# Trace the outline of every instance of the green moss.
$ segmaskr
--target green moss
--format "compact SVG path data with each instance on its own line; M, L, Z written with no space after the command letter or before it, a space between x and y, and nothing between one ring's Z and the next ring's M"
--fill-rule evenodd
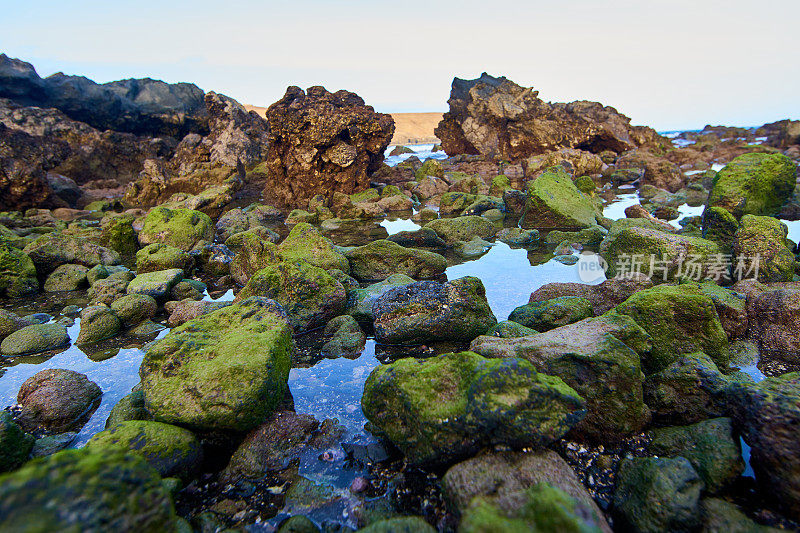
M585 298L565 296L548 300L531 303L516 308L509 316L510 320L537 331L548 331L557 327L576 322L593 316L592 302Z
M380 199L381 195L378 189L370 188L364 191L350 195L350 200L354 203L369 201L376 201Z
M308 223L297 223L283 242L277 247L282 258L287 261L296 261L303 260L314 266L327 270L337 269L349 274L350 268L347 258L334 248L330 240L320 234L320 232Z
M795 187L796 165L792 160L781 154L750 153L739 156L719 171L709 196L708 205L722 207L728 210L738 219L746 214L759 215L774 215L791 196Z
M101 223L102 231L100 242L102 245L114 250L124 257L129 257L134 255L138 248L137 234L133 228L134 217L130 215L105 216Z
M183 270L185 274L190 274L194 264L193 258L186 252L176 247L161 243L153 243L136 252L136 269L138 274L178 268Z
M510 179L506 176L501 174L493 178L491 183L490 188L489 194L493 196L502 196L503 192L507 190L512 188Z
M263 422L283 398L286 390L292 345L291 328L279 309L266 299L252 298L188 321L173 330L148 350L140 368L146 408L159 421L198 429L246 431Z
M425 161L421 167L415 172L415 179L420 182L424 177L431 176L440 178L444 178L444 171L439 161L432 159L430 159Z
M426 522L423 518L414 516L403 516L390 518L378 521L366 527L359 530L359 533L435 533L436 529Z
M748 272L757 262L758 268L757 280L763 282L793 281L795 266L795 257L787 244L787 227L781 222L773 217L765 216L744 215L741 220L741 225L734 237L734 252L737 257L736 266L740 263L745 265L745 270L740 273L734 271L734 278L743 277L754 277L755 272Z
M15 469L27 461L35 440L33 436L25 433L13 420L9 412L3 411L0 414L0 473Z
M596 225L596 219L600 212L595 204L576 187L569 174L562 167L558 166L549 169L535 179L528 183L528 193L524 217L521 224L523 228L552 229L581 229Z
M589 195L593 195L596 190L596 186L594 182L591 177L583 175L579 177L574 180L576 187L583 193Z
M12 297L18 297L37 293L39 286L36 269L30 257L4 240L0 244L0 293Z
M721 249L729 252L732 248L735 234L739 227L739 223L736 219L727 209L716 206L711 206L704 211L702 223L702 237L717 242Z
M307 223L311 224L318 223L319 219L317 213L311 213L307 211L299 209L295 209L290 212L285 221L285 225L289 225L301 223Z
M463 192L448 192L441 195L439 205L440 213L444 214L459 213L475 202L477 195Z
M350 264L353 277L362 280L377 280L384 279L393 274L404 274L416 279L428 279L433 278L443 273L447 266L447 260L442 256L433 252L408 248L387 240L379 239L368 244L351 249L345 255Z
M434 220L425 225L426 228L433 229L450 247L459 241L467 242L476 237L487 239L492 238L495 234L497 229L491 221L479 216L464 216L460 217Z
M170 245L185 251L191 251L200 240L212 242L214 238L215 228L209 216L201 212L188 209L171 209L164 207L157 207L150 210L144 220L143 227L139 234L139 242L144 245L159 242Z
M152 415L146 410L144 400L144 394L140 389L125 396L117 402L111 411L105 425L106 429L113 427L123 422L133 420L152 420Z

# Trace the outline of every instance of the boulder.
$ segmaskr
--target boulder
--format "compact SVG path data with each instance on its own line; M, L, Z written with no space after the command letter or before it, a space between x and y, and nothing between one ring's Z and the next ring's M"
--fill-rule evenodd
M11 298L26 296L38 292L39 286L36 266L28 255L3 239L0 243L0 293Z
M377 113L357 95L348 91L328 92L322 87L311 87L306 92L295 86L288 88L283 98L269 107L265 113L269 126L269 147L267 155L266 170L268 183L264 194L280 204L292 206L305 206L310 198L324 190L329 199L334 192L349 194L369 187L369 175L379 169L394 131L394 123L390 115Z
M83 288L88 285L86 275L88 268L82 265L64 264L56 268L47 278L42 289L47 292L74 291Z
M194 258L186 252L178 248L162 243L154 243L144 247L136 253L136 268L137 274L141 274L158 271L172 269L179 269L183 270L185 274L190 274L194 266Z
M0 413L0 474L17 468L27 461L35 440L33 436L25 433L14 421L10 413L4 411Z
M277 249L284 260L294 262L303 260L314 266L324 270L337 269L347 273L351 272L347 258L335 248L331 241L325 237L314 227L306 223L299 223L294 226L287 237L280 244Z
M425 228L432 229L437 235L443 239L448 246L452 246L460 241L469 241L476 237L483 239L491 239L495 234L497 229L492 222L482 217L473 215L460 217L437 219L432 221L425 225Z
M793 281L795 266L795 257L788 245L787 236L788 230L785 224L772 217L766 216L757 216L746 214L741 219L741 224L734 236L733 249L736 259L734 274L736 280L748 277L755 277L762 282Z
M458 341L467 342L484 333L496 323L496 319L489 306L483 285L478 278L468 276L444 283L432 281L421 281L393 288L389 290L374 301L372 309L376 339L379 343L394 344L418 344L436 341Z
M170 245L187 252L191 250L202 240L211 242L214 238L214 226L209 216L201 212L188 209L171 209L164 207L157 207L150 210L144 220L142 229L138 235L139 244L143 246L158 242Z
M421 464L445 464L474 454L484 446L503 445L517 448L545 446L561 437L585 416L584 400L560 379L537 373L531 364L521 359L488 360L472 352L463 352L420 361L411 357L374 369L366 381L361 402L364 413L377 432L395 444L405 455L409 462Z
M350 271L355 278L363 281L380 280L385 279L393 274L403 274L415 279L427 279L434 278L444 273L448 263L444 257L436 253L404 247L391 241L380 239L363 246L357 247L347 251L345 255L350 265Z
M713 300L699 289L697 284L687 283L680 285L661 285L636 293L616 308L618 312L628 315L652 337L653 347L649 355L642 360L642 365L646 374L657 372L667 367L682 354L702 351L712 358L719 367L727 369L730 355L729 341L720 321Z
M634 169L641 174L639 185L651 185L672 192L676 192L684 186L685 178L679 167L674 163L665 158L656 155L646 150L634 150L625 153L614 162L617 169Z
M117 451L141 456L163 477L178 477L184 480L189 480L199 467L202 459L202 448L199 440L192 432L179 427L158 422L137 420L122 422L96 434L86 443L85 448L90 452L106 454L112 454Z
M0 341L12 333L25 326L28 324L16 314L4 309L0 309Z
M291 347L291 330L285 314L276 302L263 298L251 298L194 319L176 328L147 350L139 372L147 409L157 421L203 430L248 431L265 419L283 399L287 386Z
M573 323L593 316L592 304L588 299L574 296L565 296L531 303L518 307L509 315L509 320L513 321L540 332L548 331L557 327Z
M138 275L127 284L126 292L129 294L140 294L150 296L157 300L161 300L165 299L176 284L183 279L184 273L182 269L175 268L171 269L147 273Z
M513 160L565 148L577 148L597 153L607 150L620 152L640 146L668 146L668 142L650 128L631 126L629 118L597 102L580 101L569 103L547 103L538 98L538 91L522 87L504 77L495 78L483 72L480 78L473 80L454 79L448 103L450 108L435 130L435 135L442 140L442 146L448 155L476 154Z
M134 391L120 399L111 410L105 424L106 429L110 428L127 421L136 420L152 420L152 416L145 407L143 392L137 387Z
M634 293L646 289L651 288L653 284L649 277L643 274L635 274L621 278L611 278L597 285L588 285L580 283L569 283L555 282L544 285L532 293L529 300L529 304L565 297L577 297L584 298L590 301L594 315L598 316L603 314L625 301Z
M119 215L115 214L110 216L105 216L101 221L102 234L99 242L104 246L116 251L123 257L128 258L136 254L139 246L136 232L133 227L133 223L135 219L132 215L123 214Z
M777 360L792 363L800 362L800 337L798 333L800 329L800 289L785 288L787 289L768 290L751 298L751 329L752 337L758 344L761 357L767 360Z
M710 193L707 207L723 207L739 219L746 214L757 215L774 215L791 196L795 188L797 167L789 158L781 154L750 153L738 156L719 171Z
M415 282L414 279L403 274L392 274L384 280L380 282L371 284L364 288L357 285L348 291L348 304L347 313L353 316L357 321L371 325L374 320L374 316L372 312L372 308L375 301L386 292L393 288L407 285Z
M346 291L340 282L329 275L326 271L302 261L294 262L281 262L264 268L254 273L245 286L237 295L236 301L241 301L252 296L259 296L273 299L281 305L286 312L295 331L300 332L323 326L327 321L345 312L347 298Z
M130 294L114 301L111 305L111 309L121 322L124 327L131 327L137 325L145 320L152 318L158 313L158 305L156 301L153 297L142 294Z
M108 307L98 305L94 306L88 306L81 311L80 332L75 344L86 344L95 343L109 338L114 336L121 331L123 325L121 320L113 310Z
M118 265L121 261L121 257L117 252L76 236L61 232L54 232L43 235L27 245L23 250L30 258L36 266L37 271L42 274L52 273L58 266L65 264L76 264L91 267L98 265Z
M341 315L329 321L324 330L324 336L327 340L320 351L320 355L327 358L336 358L340 357L355 358L361 354L365 346L366 340L366 336L356 320L351 315Z
M646 532L680 531L687 532L697 529L701 523L700 496L704 486L703 481L686 458L633 457L624 459L620 465L613 499L615 512L623 525L633 531Z
M470 349L486 357L495 358L520 357L530 362L538 371L561 378L586 399L587 415L571 433L577 437L605 442L620 440L639 431L649 422L650 413L643 400L643 377L640 360L652 347L650 336L627 316L609 313L600 317L587 319L540 334L508 338L481 336L472 342Z
M236 254L230 264L230 274L234 281L244 286L254 273L266 267L280 263L283 259L279 249L274 243L264 239L253 230L249 230L233 236L240 242L236 250Z
M61 369L45 369L28 378L22 385L17 396L17 401L21 407L18 417L19 423L25 428L33 428L40 427L56 433L81 428L99 405L102 392L99 386L84 375L71 370Z
M520 225L524 228L578 230L595 226L597 217L601 215L600 211L591 199L578 190L569 174L561 167L551 167L533 180L528 182L527 197L524 215Z
M14 331L4 339L0 345L0 352L6 356L15 356L40 353L69 345L70 338L64 326L55 323L51 324L33 324Z
M112 526L117 531L154 531L175 532L184 531L190 526L176 515L170 494L156 471L142 458L134 454L112 453L92 453L85 450L65 450L50 456L30 462L20 469L0 477L0 529L8 531L38 530L43 531L103 531Z

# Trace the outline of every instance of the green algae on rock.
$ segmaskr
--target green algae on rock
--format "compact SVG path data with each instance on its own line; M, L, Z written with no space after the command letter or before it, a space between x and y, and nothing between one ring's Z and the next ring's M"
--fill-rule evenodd
M26 246L23 251L30 257L39 273L44 274L50 273L63 264L78 264L90 267L98 265L118 265L121 261L121 255L114 250L105 247L80 237L63 232L54 232L43 235Z
M528 183L527 198L524 215L521 224L522 228L578 230L596 225L596 220L600 212L594 202L576 187L570 175L561 167L556 166L548 169L538 177Z
M194 259L186 252L173 246L162 243L154 243L144 247L135 254L136 260L136 273L140 274L176 268L182 269L185 274L190 274L194 265Z
M170 209L166 207L155 207L149 211L145 217L142 229L138 235L139 244L143 246L158 242L170 245L187 252L191 250L202 240L210 242L214 239L215 230L214 225L209 216L201 212L188 209Z
M483 239L489 239L494 236L498 228L490 221L485 218L472 215L474 216L466 216L434 220L425 225L425 228L433 229L446 243L449 247L460 241L469 241L475 237L479 237Z
M105 424L106 429L113 427L125 421L138 420L152 420L152 415L146 410L144 400L144 393L140 390L135 390L122 398L113 406Z
M795 267L795 257L787 243L787 234L788 230L785 224L772 217L766 216L756 216L747 214L741 218L741 225L735 233L733 247L737 260L737 269L740 262L745 269L739 277L748 274L752 277L755 272L749 272L757 267L757 280L763 282L793 281Z
M184 276L184 270L177 268L151 272L138 275L127 284L126 291L129 294L141 294L153 297L157 300L163 299L169 295L172 289Z
M566 296L530 303L516 308L509 316L509 320L540 332L548 331L557 327L573 323L593 316L593 309L591 301L583 297Z
M262 422L282 400L286 391L292 346L290 326L284 312L277 303L266 298L250 298L192 320L174 329L147 351L139 371L146 408L157 421L203 430L222 430L247 431Z
M35 264L27 254L10 244L5 240L0 240L0 294L4 294L9 297L19 297L34 294L39 291L39 283Z
M372 281L385 279L393 274L403 274L415 279L427 279L434 278L442 274L448 265L445 258L439 254L427 251L407 248L388 240L379 239L363 246L357 247L347 251L345 255L350 264L351 273L356 279Z
M61 325L52 323L54 324L35 324L24 327L12 333L5 338L0 345L0 352L6 356L14 356L39 353L58 348L68 345L70 339L65 327Z
M64 264L56 268L47 278L43 286L45 292L73 291L81 289L88 285L87 277L86 275L88 268L82 265Z
M525 360L513 358L500 360L487 359L472 352L461 352L421 361L409 358L375 368L366 381L361 402L364 413L378 432L390 440L414 463L445 463L474 454L483 447L498 444L521 448L545 446L564 435L584 417L586 411L583 399L559 378L537 373L533 366Z
M10 413L3 411L0 414L0 473L6 472L15 469L27 461L35 441L34 437L24 432L19 425L14 422Z
M152 533L185 531L186 523L176 515L171 497L157 472L141 457L119 453L91 453L85 450L66 450L44 458L33 460L16 471L0 476L0 531L105 531L110 530Z
M295 262L303 259L308 263L324 270L335 269L348 273L350 268L347 258L334 247L330 240L325 237L315 228L307 223L298 223L292 229L287 237L278 246L278 250L283 260Z
M80 332L75 344L82 344L95 343L112 337L122 330L122 322L115 312L108 307L97 305L84 308L81 313Z

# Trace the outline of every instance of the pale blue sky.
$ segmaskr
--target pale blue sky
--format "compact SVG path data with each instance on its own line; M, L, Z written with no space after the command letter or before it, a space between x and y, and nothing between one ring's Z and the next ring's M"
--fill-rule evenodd
M153 77L172 82L185 81L229 95L245 103L267 106L282 96L287 85L323 85L332 90L344 88L355 91L380 111L444 111L452 77L472 78L486 71L538 89L542 98L553 101L588 99L614 106L637 122L660 130L698 128L706 124L756 125L786 117L800 118L800 4L797 0L729 1L627 1L449 0L408 3L376 0L214 1L34 1L4 2L0 24L0 52L32 62L42 76L59 71L86 76L101 82L130 77Z

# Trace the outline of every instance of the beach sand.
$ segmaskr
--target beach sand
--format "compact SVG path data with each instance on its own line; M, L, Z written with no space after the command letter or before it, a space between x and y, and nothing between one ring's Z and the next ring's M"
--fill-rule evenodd
M396 129L391 144L396 145L438 143L439 141L434 134L434 129L442 118L442 113L392 113L395 123ZM254 111L264 117L266 108L257 106L246 105L244 107L250 111Z

